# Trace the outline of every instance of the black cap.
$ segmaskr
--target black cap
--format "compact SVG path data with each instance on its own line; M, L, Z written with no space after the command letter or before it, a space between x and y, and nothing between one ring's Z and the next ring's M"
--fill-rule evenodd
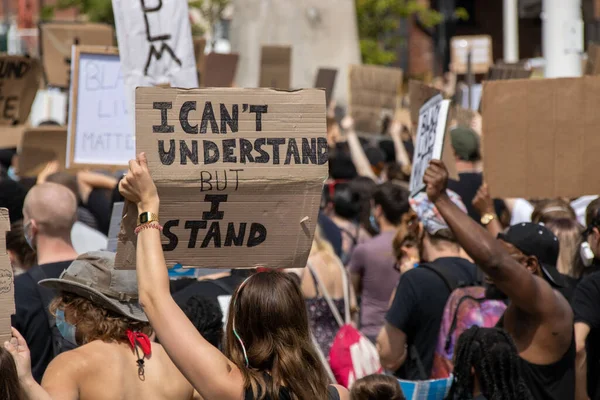
M556 236L548 229L542 225L531 223L521 223L510 227L506 233L499 234L498 238L514 246L527 256L533 256L537 257L542 269L545 279L552 285L556 287L566 287L564 279L557 269L556 266L559 254L559 242Z

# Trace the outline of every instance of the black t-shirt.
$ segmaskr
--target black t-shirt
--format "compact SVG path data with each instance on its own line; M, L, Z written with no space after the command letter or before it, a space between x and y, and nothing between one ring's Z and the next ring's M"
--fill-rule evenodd
M42 287L38 287L37 282L31 275L31 271L16 277L14 290L16 313L12 317L12 324L24 337L30 349L31 355L31 362L33 377L40 383L47 366L53 358L52 335L44 303L38 291L47 291L53 298L56 293L50 289ZM73 262L71 261L60 262L40 265L33 268L42 268L46 278L58 278L63 271Z
M575 323L579 322L584 323L590 327L590 332L586 341L587 365L587 376L588 394L592 400L600 400L600 374L600 273L595 273L586 277L580 282L575 290L572 305L575 316Z
M245 279L245 277L233 275L213 280L197 281L172 295L176 303L182 308L191 297L197 294L201 295L206 298L218 302L218 297L221 296L232 295L237 288Z
M434 271L417 267L407 272L402 275L392 304L386 316L386 322L406 333L407 339L407 345L415 347L423 365L426 375L430 375L433 362L433 356L436 345L445 305L450 295L450 292L445 282ZM456 281L471 282L476 280L476 266L463 258L448 257L435 260L433 264L445 269L448 275L454 277ZM402 367L395 373L399 378L413 380L422 379L416 366L409 357Z
M460 180L458 181L450 179L448 182L448 188L458 194L466 207L470 217L480 223L481 216L472 203L477 193L483 182L483 177L481 173L473 172L468 172L466 173L460 173L459 176ZM494 200L494 206L496 214L500 216L504 208L504 203L500 200Z

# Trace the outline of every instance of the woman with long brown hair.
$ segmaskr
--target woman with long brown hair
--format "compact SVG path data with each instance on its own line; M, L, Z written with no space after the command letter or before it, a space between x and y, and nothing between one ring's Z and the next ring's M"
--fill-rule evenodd
M21 389L17 368L12 356L8 350L3 347L0 347L0 398L4 400L25 400L25 397Z
M276 272L264 272L249 277L238 289L232 298L226 330L225 355L203 338L173 300L169 291L169 282L158 223L152 222L138 232L136 258L140 302L161 343L175 364L205 400L274 399L306 400L319 399L348 399L348 393L345 389L329 385L327 374L311 341L306 310L302 294L292 275ZM159 198L148 169L146 157L142 152L137 159L130 161L130 170L120 183L119 188L125 198L137 205L138 213L150 213L158 216Z

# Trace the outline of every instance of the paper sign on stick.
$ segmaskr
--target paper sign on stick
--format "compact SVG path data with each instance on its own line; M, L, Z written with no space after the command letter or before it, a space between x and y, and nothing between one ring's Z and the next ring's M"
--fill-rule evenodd
M484 82L483 98L484 166L484 174L492 195L499 198L552 198L563 197L572 198L600 193L600 182L594 175L600 166L600 136L598 132L600 117L597 106L600 102L600 77L585 76L581 78L547 79Z
M327 176L328 147L326 137L325 94L322 90L308 89L291 92L266 89L178 89L138 88L136 92L136 152L146 152L150 171L158 189L161 200L160 218L163 225L162 244L168 267L178 263L188 267L221 268L243 268L261 266L272 268L296 268L305 266L316 226L323 182ZM124 269L135 268L135 237L124 221L119 239L116 265ZM126 211L129 219L137 217L135 207Z
M435 96L441 94L442 92L434 87L420 81L410 80L409 83L410 113L410 114L413 125L417 125L419 118L419 114L420 110L423 106L428 101Z
M206 87L231 87L233 86L238 64L238 54L227 54L211 53L206 56L205 65L205 74L203 82Z
M317 88L324 88L326 92L326 102L328 106L329 104L335 87L335 83L337 74L337 69L319 68L316 79L314 87Z
M85 46L73 46L72 78L71 93L69 104L69 129L67 167L74 165L83 166L109 165L110 166L127 165L130 159L135 158L135 137L132 131L129 104L126 100L121 64L117 49L113 47Z
M261 64L259 86L263 87L289 90L291 86L291 64L292 50L290 46L262 46L261 55Z
M131 109L134 109L136 87L146 87L167 84L173 87L192 88L198 88L198 78L196 62L188 11L188 2L184 0L169 1L125 0L112 0L120 54L126 90L126 97ZM134 116L130 115L130 123L133 130Z
M29 116L34 99L39 87L41 76L41 66L38 60L29 57L19 56L2 55L0 58L0 125L7 126L11 126L26 123Z
M14 278L11 263L6 248L6 232L10 231L10 224L9 213L6 208L0 208L0 343L11 340L11 315L15 313L14 294Z
M47 84L54 87L68 88L69 71L72 45L76 44L81 45L112 46L114 42L114 31L112 27L106 24L63 22L47 22L40 25L40 31L41 55Z
M451 39L451 61L453 73L461 74L466 74L468 69L468 55L471 51L472 73L487 73L489 68L493 63L492 43L491 36L487 35L475 35L471 36L456 36Z
M402 84L403 75L403 71L397 68L373 66L351 65L349 73L349 81L350 99L349 103L350 111L355 123L355 127L357 131L365 133L380 133L382 120L386 114L390 117L392 117L397 106Z
M66 161L67 135L67 129L62 127L49 126L45 127L31 128L27 129L23 135L21 148L19 153L18 164L18 172L20 177L36 177L50 161L58 161L60 166L64 168Z
M432 159L441 159L444 145L444 140L447 128L447 120L450 104L450 100L443 100L442 95L437 95L426 103L420 110L416 144L414 152L410 182L410 189L411 197L413 197L425 188L423 181L424 174Z

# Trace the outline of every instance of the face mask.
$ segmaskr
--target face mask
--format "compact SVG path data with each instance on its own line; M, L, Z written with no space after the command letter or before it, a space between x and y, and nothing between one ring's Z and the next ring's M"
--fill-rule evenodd
M377 233L381 232L380 231L380 227L372 211L369 217L369 221L372 229Z
M27 231L28 231L28 227L31 225L31 221L26 224L25 224L23 228L25 241L26 241L29 247L33 250L35 250L32 239L29 237Z
M56 312L56 325L63 338L75 346L77 346L76 338L75 335L76 331L76 327L66 321L65 316L63 310L58 309Z
M11 166L11 167L8 168L7 173L8 177L13 180L15 181L19 181L19 177L17 175L15 171L15 168Z

